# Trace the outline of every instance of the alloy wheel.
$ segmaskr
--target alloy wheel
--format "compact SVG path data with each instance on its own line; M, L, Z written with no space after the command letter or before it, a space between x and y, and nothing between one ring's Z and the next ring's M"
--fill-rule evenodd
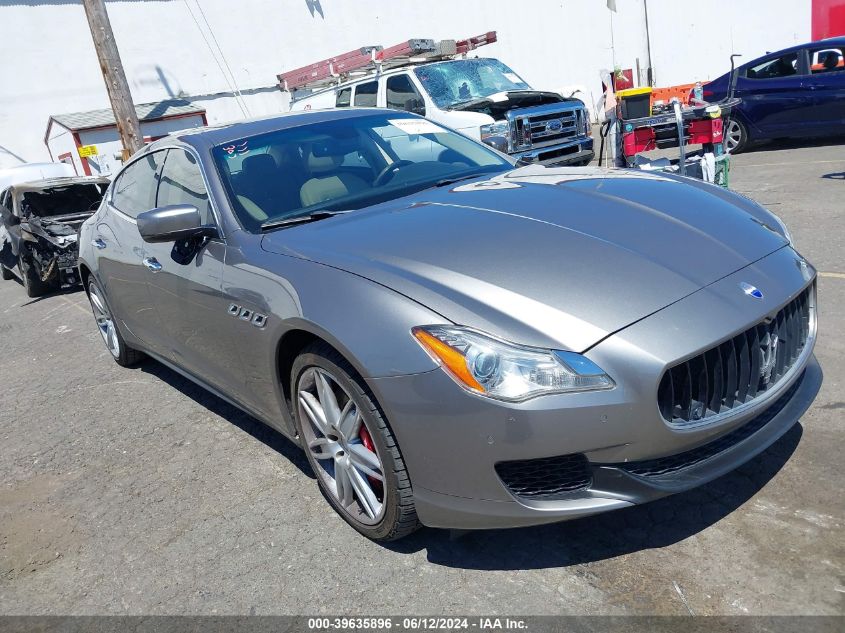
M734 152L743 142L743 131L739 122L731 118L728 123L725 135L727 140L727 146L728 152Z
M304 443L314 461L316 473L329 494L333 495L339 506L353 519L365 525L375 525L382 519L385 509L384 467L358 405L338 381L322 368L310 367L302 373L297 385L297 399Z
M116 327L112 316L96 285L92 283L89 287L89 297L92 307L97 325L106 346L114 357L118 358L120 354L120 343L117 336Z

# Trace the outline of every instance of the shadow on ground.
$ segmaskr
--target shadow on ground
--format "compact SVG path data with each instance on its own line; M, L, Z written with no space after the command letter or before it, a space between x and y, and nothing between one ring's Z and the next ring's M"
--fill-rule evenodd
M749 500L776 475L798 446L803 430L800 424L796 425L766 451L736 470L704 486L644 505L562 523L520 529L471 532L453 541L447 531L423 530L406 539L387 546L394 551L408 553L425 549L429 562L449 567L488 570L537 569L575 565L600 561L643 550L665 547L693 536L726 517Z
M159 362L148 360L141 365L139 370L152 376L170 385L213 413L228 421L292 462L307 476L314 479L313 473L302 450L281 433L259 421L247 413L232 405Z
M734 471L710 483L690 491L643 505L567 522L527 528L470 532L454 540L448 530L423 529L399 542L383 544L387 549L405 554L426 550L428 562L449 567L488 570L536 569L567 566L600 561L642 550L665 547L691 537L726 517L749 500L777 474L798 446L803 430L800 424L796 425L766 451ZM164 381L210 411L225 419L292 462L309 478L315 479L304 453L286 437L158 362L149 361L143 364L140 370Z
M845 145L845 136L833 136L831 137L823 137L803 139L778 139L767 141L755 141L749 144L742 152L742 154L750 154L760 151L771 151L788 150L802 148L823 147Z

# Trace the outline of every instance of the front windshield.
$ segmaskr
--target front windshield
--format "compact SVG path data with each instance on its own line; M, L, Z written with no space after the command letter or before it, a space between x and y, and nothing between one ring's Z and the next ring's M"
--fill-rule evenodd
M80 183L68 185L51 187L43 190L25 192L22 197L21 204L21 209L24 216L31 216L46 217L68 215L85 212L95 209L101 201L105 188L105 184L93 183Z
M257 233L265 225L317 211L357 209L404 196L435 185L442 180L501 172L513 166L507 159L482 145L423 118L401 113L391 112L312 123L235 140L213 148L213 155L235 213L246 230Z
M448 108L463 102L485 97L498 93L514 90L529 90L530 86L507 66L498 60L490 58L479 58L475 59L455 60L417 67L414 71L428 93L439 108Z

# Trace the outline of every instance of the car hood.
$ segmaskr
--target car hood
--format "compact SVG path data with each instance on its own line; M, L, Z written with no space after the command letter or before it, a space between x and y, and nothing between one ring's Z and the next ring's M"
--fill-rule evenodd
M495 176L424 191L369 208L317 222L268 233L261 242L266 251L312 260L368 278L415 300L453 322L477 328L523 344L583 351L612 333L787 245L772 215L749 200L710 185L679 178L626 170L526 167Z

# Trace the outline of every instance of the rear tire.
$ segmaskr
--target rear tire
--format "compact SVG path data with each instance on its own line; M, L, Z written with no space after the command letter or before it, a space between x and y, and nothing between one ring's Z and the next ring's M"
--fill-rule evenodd
M26 292L28 297L33 298L39 297L48 293L51 289L51 285L42 281L35 265L22 253L19 256L19 263L18 265Z
M88 283L88 295L94 315L96 324L106 346L114 359L120 366L127 367L135 366L147 357L144 353L127 345L117 325L117 321L113 316L103 293L96 281L92 278Z
M323 494L338 514L364 536L376 541L393 541L409 535L420 527L414 504L410 479L397 443L370 391L347 361L326 343L319 342L308 346L294 361L291 373L291 391L297 430L307 457Z

